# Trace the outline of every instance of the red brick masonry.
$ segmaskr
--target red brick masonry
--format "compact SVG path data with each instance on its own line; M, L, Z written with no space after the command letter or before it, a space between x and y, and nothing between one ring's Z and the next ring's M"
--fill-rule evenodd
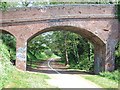
M4 12L0 11L0 30L3 31L9 32L11 34L15 36L17 44L16 45L16 67L22 70L26 70L26 61L27 43L30 39L34 38L38 34L50 31L59 30L65 30L74 32L88 39L94 45L95 53L94 67L94 71L97 75L100 71L113 71L114 69L114 56L115 46L120 39L119 34L120 36L120 30L118 26L120 26L118 22L118 19L115 17L116 9L115 5L109 5L111 4L105 5L83 5L79 4L81 5L61 5L49 6L39 7L19 8L14 8Z

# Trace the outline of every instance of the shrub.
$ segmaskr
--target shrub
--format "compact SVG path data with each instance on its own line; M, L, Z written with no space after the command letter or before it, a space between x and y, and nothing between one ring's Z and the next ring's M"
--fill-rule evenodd
M7 49L6 45L5 45L1 43L0 44L0 90L11 80L9 79L13 76L11 76L14 70L14 68L11 63L10 60L10 55Z
M117 70L113 72L107 72L109 71L105 72L101 72L100 75L100 76L105 77L109 79L114 80L117 82L120 80L119 73L119 71Z

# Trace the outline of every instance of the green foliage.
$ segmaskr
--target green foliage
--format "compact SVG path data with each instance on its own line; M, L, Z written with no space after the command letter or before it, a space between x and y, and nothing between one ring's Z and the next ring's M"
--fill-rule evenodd
M58 56L53 53L50 58L60 59L61 57Z
M4 31L1 35L2 42L5 46L6 45L8 52L9 50L10 58L9 56L10 60L15 60L16 58L16 42L15 37L7 33L4 33Z
M114 80L115 80L117 83L119 79L120 81L120 78L119 71L117 70L113 72L102 72L101 71L100 76L105 77L109 79Z
M28 2L26 1L24 2L22 2L22 6L24 7L28 7L29 3L30 4L29 0Z
M45 34L43 34L42 39L44 38L44 41L47 41L43 43L45 44L45 45L51 49L52 50L48 52L48 49L44 50L45 52L47 51L46 55L50 55L49 56L53 53L58 56L60 56L64 63L66 62L66 56L65 51L67 51L69 63L71 68L77 68L89 71L89 70L93 71L93 67L94 57L93 47L92 44L91 44L84 38L83 38L80 36L74 33L67 31L55 31L53 32L49 32Z
M50 57L52 56L53 52L52 53L51 49L48 49L44 51L47 56Z
M0 34L0 38L1 36L0 41L0 59L1 57L0 64L0 83L1 81L0 85L0 89L6 85L8 83L9 83L12 76L13 72L15 69L12 65L10 61L11 57L11 54L15 53L14 48L13 48L15 44L13 37L7 34ZM14 54L13 57L15 57ZM10 53L9 51L10 49Z
M120 58L120 42L118 42L117 46L116 44L115 53L115 69L120 69L120 60L119 62Z
M52 51L50 51L48 46L46 46L46 42L47 43L44 37L45 36L40 35L34 38L29 41L28 42L28 48L27 53L28 51L27 57L28 55L28 60L30 61L33 60L31 61L36 60L44 60L48 58L53 54Z
M5 44L7 43L3 43L6 36L5 34L1 37L5 37L1 39L0 37L0 90L3 88L56 88L54 87L53 87L47 84L45 80L48 79L49 79L49 77L43 74L31 73L18 71L11 63L10 60L10 52L8 51L10 47L7 45ZM11 39L10 39L7 41L9 44L9 40L11 41Z
M40 52L42 53L38 54L38 58L42 60L44 60L48 59L49 55L48 57L45 52Z
M73 0L69 2L65 2L53 1L55 2L51 1L38 1L40 2L36 1L32 0L34 1L26 0L25 0L18 3L19 2L0 2L0 10L6 11L8 8L17 7L28 7L41 6L42 7L46 5L51 5L64 4L62 5L67 4L117 4L117 2L113 2L108 0L107 1L103 0L97 1L99 0L93 1L84 0L77 2Z
M27 59L28 61L31 60L36 60L37 59L36 56L34 56L28 49L27 55Z
M2 87L3 87L8 83L10 82L10 78L13 76L11 76L13 72L14 68L14 66L13 68L10 62L10 55L8 51L8 47L2 43L0 43L0 56L1 54L0 59L1 57L0 62L0 89L2 89Z
M17 7L18 4L15 2L0 2L0 10L5 11L6 11L10 8L15 7Z
M7 2L0 2L0 10L7 10L9 6Z

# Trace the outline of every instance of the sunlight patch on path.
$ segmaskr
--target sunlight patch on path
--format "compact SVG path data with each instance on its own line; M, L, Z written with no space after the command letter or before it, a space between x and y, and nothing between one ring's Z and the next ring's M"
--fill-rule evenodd
M46 81L51 85L55 86L59 88L100 88L100 90L101 90L103 89L99 86L98 86L90 81L87 80L83 78L79 75L74 75L66 74L62 74L52 67L50 64L51 61L55 61L52 59L51 58L48 62L48 67L52 70L56 72L56 74L48 74L48 76L52 79Z
M76 75L62 74L52 74L50 75L49 73L49 75L51 79L47 81L49 84L56 86L59 88L100 88L102 88L93 83L85 79L80 76ZM103 89L99 89L101 90Z
M48 67L52 70L56 72L58 74L62 74L59 72L55 69L54 70L52 66L51 68L50 62L55 60L51 59L48 61Z

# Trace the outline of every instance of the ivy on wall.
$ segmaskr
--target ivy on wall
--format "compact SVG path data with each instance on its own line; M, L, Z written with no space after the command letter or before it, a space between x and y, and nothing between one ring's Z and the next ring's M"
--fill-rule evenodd
M3 11L7 10L9 6L7 2L0 2L0 10L4 10Z

